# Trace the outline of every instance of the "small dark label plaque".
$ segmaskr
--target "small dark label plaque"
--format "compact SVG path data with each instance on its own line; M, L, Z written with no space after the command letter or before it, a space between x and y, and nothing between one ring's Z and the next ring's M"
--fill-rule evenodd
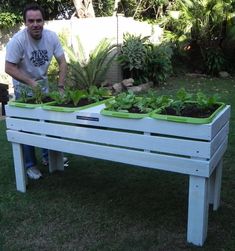
M99 121L99 118L95 117L79 116L77 114L76 118L80 120L84 120L93 121Z

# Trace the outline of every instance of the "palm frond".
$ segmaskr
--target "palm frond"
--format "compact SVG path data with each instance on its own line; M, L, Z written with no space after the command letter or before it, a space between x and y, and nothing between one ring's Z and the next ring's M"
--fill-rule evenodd
M99 85L104 79L106 73L111 63L116 55L114 52L116 45L112 45L110 40L106 38L101 40L95 48L90 54L88 59L86 59L83 47L78 36L77 41L77 45L79 54L77 54L73 48L65 47L65 49L70 60L70 78L74 83L76 85L80 87L81 86L86 89L93 85Z

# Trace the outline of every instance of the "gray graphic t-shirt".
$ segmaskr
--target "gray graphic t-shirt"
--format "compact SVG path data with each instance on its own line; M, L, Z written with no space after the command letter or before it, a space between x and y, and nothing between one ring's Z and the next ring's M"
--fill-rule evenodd
M35 80L39 82L42 86L43 91L48 91L47 80L47 71L53 55L57 58L61 56L64 52L59 40L55 32L43 28L42 37L40 40L36 40L31 37L28 33L27 28L26 28L16 33L8 43L6 49L6 61L17 64L20 69ZM13 78L13 83L16 95L16 96L20 94L22 88L27 91L28 95L32 95L31 89L28 85L21 83Z

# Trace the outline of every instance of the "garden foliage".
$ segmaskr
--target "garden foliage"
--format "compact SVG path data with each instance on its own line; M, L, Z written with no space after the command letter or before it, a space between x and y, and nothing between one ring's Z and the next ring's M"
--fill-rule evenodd
M65 50L69 58L68 69L69 69L68 76L68 81L71 85L80 89L88 89L90 86L95 85L99 86L105 79L106 73L110 66L116 55L115 49L116 45L111 44L110 40L106 38L102 39L100 42L90 54L88 58L86 56L82 45L78 36L77 38L78 52L72 46L64 45Z
M157 45L153 44L149 41L148 37L143 37L127 33L124 36L123 46L121 47L121 51L117 58L117 60L122 67L124 79L130 77L134 79L136 85L141 84L146 82L151 81L155 84L163 83L172 72L172 62L171 64L172 51L171 47L165 44Z

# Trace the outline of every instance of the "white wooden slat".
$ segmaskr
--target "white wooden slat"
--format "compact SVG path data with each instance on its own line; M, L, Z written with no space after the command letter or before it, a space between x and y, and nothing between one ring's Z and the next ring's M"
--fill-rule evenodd
M189 185L189 190L188 213L188 220L187 237L187 241L196 245L201 246L202 246L205 240L207 235L208 217L208 209L209 205L208 200L208 179L202 177L190 176Z
M227 148L228 140L228 136L226 136L224 140L212 157L209 162L209 175L211 175L214 170L223 156Z
M110 127L118 129L134 130L141 131L149 132L150 133L163 134L182 137L195 138L209 139L210 135L210 130L208 125L199 125L179 123L171 122L162 120L158 120L150 118L136 119L125 119L105 116L100 114L89 114L84 112L86 111L81 111L80 116L86 117L88 118L93 117L98 119L99 123L92 121L89 122L90 125L97 125L109 128ZM77 123L86 124L88 123L83 120L78 120L77 118Z
M50 123L39 121L26 120L13 118L7 118L6 121L8 129L16 130L20 130L28 132L51 135L52 136L63 137L80 140L106 144L110 144L119 146L128 147L139 149L143 149L151 151L155 151L165 153L182 155L195 157L208 158L210 157L210 143L208 142L188 140L185 139L164 137L160 136L154 136L149 134L145 134L142 132L138 132L144 134L139 134L132 132L113 131L102 129L97 128L75 127L71 125L66 125Z
M92 157L125 163L140 166L162 170L176 172L184 174L203 176L207 177L208 174L209 162L205 160L191 159L165 155L145 152L143 151L130 150L121 148L106 146L91 144L56 138L52 138L43 136L8 130L7 135L9 141L22 144L32 145L43 148L85 156Z
M221 129L229 120L231 111L231 107L227 105L226 108L219 113L214 120L212 124L211 131L211 139L213 139Z
M217 135L215 135L211 143L211 150L210 157L212 157L222 143L227 136L229 132L229 122L227 122L222 128L220 131L218 131Z
M38 108L33 109L21 108L7 106L6 109L7 116L20 117L26 117L35 119L39 119L55 121L59 122L63 121L67 123L71 123L89 125L107 127L107 128L112 127L112 128L121 129L143 131L153 133L172 135L183 137L202 139L206 140L210 140L215 134L222 126L222 122L220 123L221 118L228 120L230 107L228 106L224 109L224 113L226 113L227 117L221 115L221 112L217 117L216 122L218 125L214 130L213 134L212 136L211 129L212 124L203 124L199 125L195 124L179 123L153 119L149 118L137 119L126 119L110 117L99 114L100 111L103 106L101 105L97 106L96 113L89 112L95 110L88 109L82 110L78 112L67 113L65 112L56 112L45 110ZM78 119L77 116L82 117L82 119Z

